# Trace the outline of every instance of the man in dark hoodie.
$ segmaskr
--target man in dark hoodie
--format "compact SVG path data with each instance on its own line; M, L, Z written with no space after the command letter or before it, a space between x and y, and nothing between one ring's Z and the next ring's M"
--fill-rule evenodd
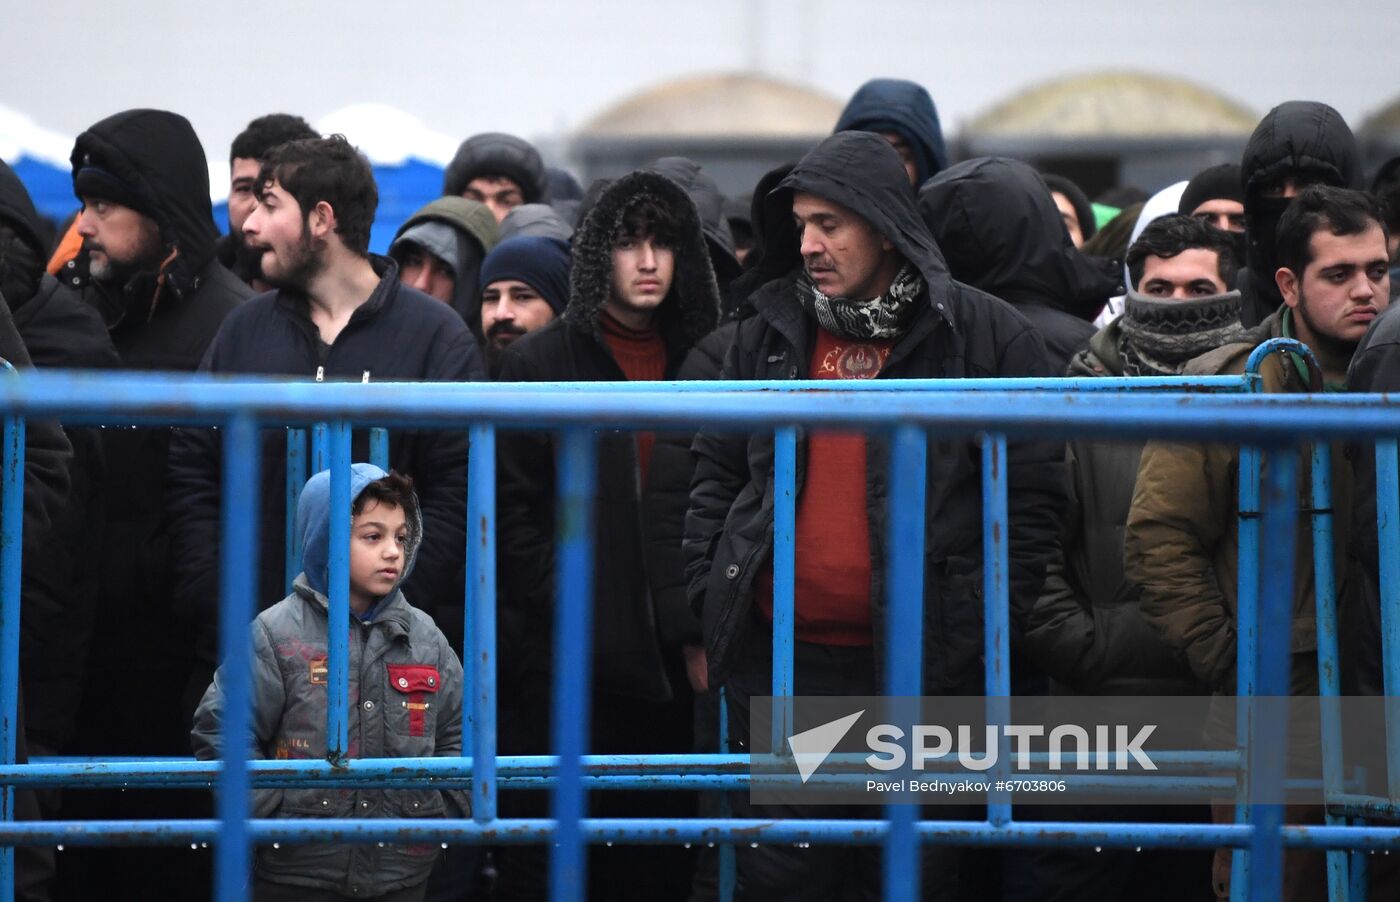
M58 280L76 291L102 316L123 368L131 371L194 371L225 317L250 294L250 289L216 259L217 230L212 215L207 157L189 121L173 112L138 108L107 117L78 136L71 158L75 192L85 205L75 227L83 240L82 250L58 271ZM101 431L107 472L121 475L102 483L106 520L94 565L98 583L97 635L88 660L75 754L152 756L188 754L188 721L181 714L181 694L190 669L189 635L175 620L166 476L170 427L108 428ZM151 895L176 898L207 879L207 864L167 849L129 853L92 849L64 861L87 882L87 894L141 874ZM184 806L168 792L70 795L83 809L74 816L198 816L208 799L200 794ZM132 699L141 699L140 716L133 717Z
M289 114L275 113L255 118L232 142L230 153L230 186L228 202L229 233L218 240L218 259L257 292L270 287L262 280L259 264L261 252L247 246L242 235L242 225L256 205L257 178L263 160L274 147L291 140L317 137L318 133L301 117Z
M766 199L772 231L764 238L767 262L789 261L787 274L766 283L747 299L757 313L740 321L720 376L726 379L873 378L947 378L1051 375L1043 342L1029 322L1005 303L954 280L920 214L900 158L885 140L868 133L838 133L809 153ZM888 447L879 437L815 431L801 436L798 445L795 694L872 695L881 693L878 660L884 653L884 552L889 506L885 478ZM690 605L701 614L711 685L726 688L734 748L746 750L750 699L771 692L774 489L774 438L771 431L747 436L702 430L693 444L698 460L685 527L684 549ZM972 440L948 440L933 430L928 445L924 691L927 695L982 692L981 453ZM1063 496L1063 446L1039 442L1010 444L1008 460L1012 621L1018 630L1038 593L1057 532ZM843 898L842 892L870 892L870 874L878 872L879 851L765 847L739 849L741 880L750 898ZM923 898L952 899L958 883L956 855L926 846ZM860 808L752 806L745 792L732 798L739 816L862 817Z
M927 90L912 81L898 79L877 78L868 81L857 90L841 113L834 132L853 131L875 132L885 138L898 153L911 183L916 189L947 166L947 153L935 105Z
M695 205L700 218L711 263L722 299L727 295L730 284L740 271L740 264L736 255L734 238L724 212L725 198L712 177L697 163L685 157L664 157L655 161L648 167L669 177L685 190Z
M485 378L479 353L462 319L440 302L400 283L394 260L368 254L369 233L378 199L370 164L341 136L289 142L272 151L260 174L259 204L243 225L248 244L263 248L262 271L279 288L256 297L227 319L200 366L207 373L277 376L291 379L461 382ZM198 660L183 710L190 713L211 679L216 658L221 450L211 429L181 429L170 451L171 514L177 597L183 622L194 624ZM428 612L459 648L463 637L463 586L457 578L464 559L465 439L451 431L402 430L389 434L392 468L416 478L427 534L410 581L416 606ZM264 432L260 541L260 598L275 598L286 593L284 561L286 437L280 429ZM354 455L368 457L367 435L356 433Z
M1280 219L1291 201L1305 186L1316 184L1355 189L1362 188L1362 170L1359 150L1351 129L1337 110L1320 102L1288 101L1268 111L1246 143L1241 164L1246 222L1246 268L1240 271L1237 284L1242 294L1242 321L1247 328L1256 327L1283 305L1283 298L1273 275L1280 269L1275 242Z
M1107 268L1078 252L1042 178L1033 168L1017 160L994 157L963 161L924 184L919 193L920 208L953 277L1012 304L1036 327L1045 343L1053 369L1059 374L1095 332L1092 322L1109 298L1121 293L1121 286Z
M69 470L70 486L62 504L52 504L50 529L42 536L26 536L22 577L24 585L21 654L29 716L27 730L36 755L67 752L77 726L82 676L98 608L96 572L77 564L100 541L105 515L101 491L105 480L100 431L93 427L71 427L63 430L74 452ZM23 185L10 167L0 160L0 294L13 317L15 327L35 367L73 369L116 369L120 362L100 315L79 296L43 270L47 249L41 237L42 221ZM35 421L28 429L40 442L51 425ZM33 448L28 453L40 466L45 459L41 449Z
M486 204L499 223L513 208L524 204L548 201L548 175L539 152L533 145L523 139L504 133L484 133L473 136L462 143L444 173L443 195L464 197Z
M688 350L717 324L718 294L695 205L678 184L654 171L638 171L613 181L590 208L574 237L569 302L560 318L509 345L503 355L499 379L504 382L661 380L673 378ZM681 649L660 641L657 622L665 616L651 590L644 558L655 500L653 486L658 477L651 433L610 433L601 438L595 514L595 628L593 644L592 753L689 753L691 702ZM516 433L502 437L498 463L503 687L512 686L516 736L501 735L503 752L509 744L533 753L547 752L554 584L555 469L551 441L547 435ZM590 852L590 898L653 900L685 898L689 888L693 854L682 849L594 849ZM593 811L633 816L694 813L694 800L662 794L608 794L594 799ZM542 898L543 869L529 861L539 850L511 850L502 855L500 899Z
M479 305L479 271L485 257L498 243L498 224L490 210L482 203L455 196L445 196L431 202L415 213L401 226L389 248L389 255L399 263L400 281L449 305L479 337L479 327L476 322Z

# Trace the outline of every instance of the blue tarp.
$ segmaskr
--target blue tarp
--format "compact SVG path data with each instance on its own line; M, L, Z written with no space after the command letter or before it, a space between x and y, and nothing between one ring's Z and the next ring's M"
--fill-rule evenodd
M410 160L401 166L373 166L379 193L379 203L376 218L371 233L371 251L384 254L396 230L412 213L440 195L444 170L436 165ZM56 167L27 157L11 164L31 195L38 210L57 224L61 223L79 207L72 191L71 171L66 167ZM226 203L217 203L214 209L215 222L222 231L227 229Z

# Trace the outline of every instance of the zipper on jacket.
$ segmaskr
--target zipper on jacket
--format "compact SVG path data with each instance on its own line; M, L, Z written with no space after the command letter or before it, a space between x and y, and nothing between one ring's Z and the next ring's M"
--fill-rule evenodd
M318 365L316 369L315 380L318 384L324 381L324 365Z

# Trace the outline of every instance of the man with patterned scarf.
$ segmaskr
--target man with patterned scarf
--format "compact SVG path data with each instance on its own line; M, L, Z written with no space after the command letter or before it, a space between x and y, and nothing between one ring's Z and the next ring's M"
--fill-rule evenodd
M756 312L739 323L719 378L746 380L1051 376L1041 337L1010 305L954 280L920 214L899 155L876 133L841 132L820 143L766 198L765 254L787 265L746 299ZM887 518L896 499L888 498L887 441L879 435L802 429L798 437L796 551L795 694L847 696L880 695L885 649L883 584ZM769 429L748 436L702 430L695 441L696 468L684 533L688 597L701 619L711 685L726 688L732 750L748 749L749 699L771 691L774 491L774 434ZM983 686L981 453L972 439L929 430L926 504L924 686L926 694L980 694ZM1020 441L1008 449L1011 609L1018 630L1038 593L1058 529L1063 493L1063 445ZM877 892L880 850L768 845L738 849L741 885L750 899L862 898ZM743 817L880 817L877 806L754 806L745 791L733 795L735 815ZM923 899L956 898L960 852L925 845Z
M1123 542L1143 445L1081 438L1070 442L1068 454L1071 494L1058 549L1049 566L1045 585L1031 614L1026 646L1034 661L1052 677L1054 694L1167 696L1202 694L1206 687L1140 613L1136 593L1124 578ZM1089 347L1072 358L1067 374L1074 377L1177 376L1189 360L1228 343L1244 340L1239 291L1226 291L1239 264L1230 235L1188 215L1168 215L1150 223L1126 255L1131 280L1124 313L1092 337ZM1054 849L1043 854L1038 863L1044 885L1057 887L1055 899L1138 897L1165 900L1203 897L1207 892L1209 853L1197 851L1096 852L1085 849ZM1202 821L1208 812L1187 805L1087 808L1065 816L1087 820Z

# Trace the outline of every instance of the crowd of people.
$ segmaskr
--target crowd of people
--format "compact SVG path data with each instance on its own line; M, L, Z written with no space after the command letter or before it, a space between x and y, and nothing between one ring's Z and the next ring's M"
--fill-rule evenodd
M1296 337L1315 355L1271 354L1262 370L1267 393L1400 390L1400 314L1387 314L1400 231L1400 158L1365 184L1358 145L1342 116L1321 102L1284 102L1261 120L1239 162L1214 166L1150 195L1126 185L1094 204L1075 183L1007 157L950 161L930 94L912 82L876 78L854 94L830 138L765 175L746 198L727 197L696 162L675 156L583 189L521 138L492 132L467 138L446 170L442 194L403 223L384 257L368 251L378 194L369 162L347 141L280 112L253 120L231 145L228 232L213 221L205 151L188 120L173 112L134 108L95 123L77 138L70 159L79 212L57 230L37 213L18 177L0 161L0 356L20 367L211 373L323 381L513 382L1163 376L1241 373L1251 350L1270 337ZM26 442L21 671L23 754L164 757L218 753L221 692L216 678L221 446L211 429L31 424ZM1086 435L1072 442L1012 441L1006 462L1015 694L1232 695L1235 691L1238 448L1181 442L1107 443ZM732 752L747 751L750 700L769 694L773 614L774 436L706 431L603 433L596 484L591 753L716 752L722 687ZM394 430L387 472L357 463L353 476L351 756L460 754L467 446L462 431ZM798 442L795 694L880 695L888 496L886 440L857 433L803 429ZM324 758L328 484L322 472L304 490L294 524L285 515L286 430L263 430L254 755ZM547 433L504 432L498 444L499 750L503 755L549 753L555 574L555 442ZM546 848L503 846L260 849L255 893L265 899L528 900L545 898ZM922 898L944 900L1225 899L1230 890L1229 852L990 851L924 846ZM929 435L923 636L924 694L981 694L982 453L973 440ZM1366 454L1335 454L1332 472L1347 694L1383 694L1373 471ZM211 856L188 850L26 850L20 852L21 899L204 898ZM756 845L737 848L739 898L752 900L879 899L879 849ZM590 850L590 899L659 902L718 898L714 850L616 846ZM259 793L259 816L429 816L468 810L460 792L309 789ZM208 815L206 791L21 792L19 817L77 819ZM1300 518L1292 619L1293 693L1318 693L1312 543ZM715 793L593 792L594 816L715 817ZM1055 812L1056 820L1231 820L1233 811L1176 805ZM880 817L879 809L759 806L740 792L729 799L737 817ZM1288 899L1326 898L1322 853L1288 853ZM506 791L502 817L547 817L547 794ZM303 557L303 574L290 586L284 560L290 528ZM1397 891L1396 874L1378 863L1372 886ZM1298 806L1289 819L1320 823L1321 809ZM368 460L368 435L355 431L353 459Z

